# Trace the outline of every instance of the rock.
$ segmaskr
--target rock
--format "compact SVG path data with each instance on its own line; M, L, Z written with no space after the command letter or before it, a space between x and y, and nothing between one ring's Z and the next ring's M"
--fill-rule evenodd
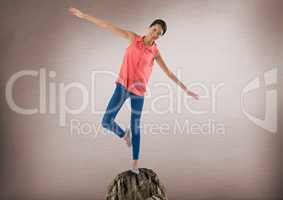
M117 175L114 179L109 185L107 190L106 200L167 200L167 198L164 185L161 183L157 175L153 170L145 168L139 168L140 173L136 174L129 170L123 172Z

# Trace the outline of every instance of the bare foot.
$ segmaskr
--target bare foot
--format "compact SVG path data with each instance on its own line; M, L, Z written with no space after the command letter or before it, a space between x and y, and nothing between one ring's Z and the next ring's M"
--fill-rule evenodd
M130 131L130 129L126 128L125 135L123 138L126 142L126 143L129 148L131 145Z
M138 169L138 160L133 160L132 168L134 169Z
M137 174L139 174L138 161L139 160L133 160L132 168L131 171Z

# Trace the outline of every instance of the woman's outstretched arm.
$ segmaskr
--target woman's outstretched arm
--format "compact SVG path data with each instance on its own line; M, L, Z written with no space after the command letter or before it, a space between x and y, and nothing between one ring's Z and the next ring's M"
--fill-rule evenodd
M111 22L97 18L97 17L86 14L75 8L71 7L70 6L69 10L71 14L80 18L83 19L87 20L94 23L98 26L102 28L104 28L110 30L117 35L127 39L131 42L135 39L134 38L137 34L131 31L127 30L125 30L112 24Z
M180 81L178 79L170 70L166 65L159 51L158 50L156 57L155 57L157 62L161 68L166 74L169 78L170 78L178 85L189 95L196 99L199 99L199 96L196 94L188 90L186 86Z

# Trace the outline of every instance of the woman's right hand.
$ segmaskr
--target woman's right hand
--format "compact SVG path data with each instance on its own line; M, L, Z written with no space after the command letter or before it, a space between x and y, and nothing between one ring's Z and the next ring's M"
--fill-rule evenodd
M69 12L73 15L83 19L85 15L79 10L75 8L71 7L69 8Z

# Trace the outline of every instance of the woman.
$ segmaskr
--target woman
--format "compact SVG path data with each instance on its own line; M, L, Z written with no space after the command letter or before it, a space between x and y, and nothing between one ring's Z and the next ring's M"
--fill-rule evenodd
M166 23L162 19L157 19L152 22L149 27L146 35L139 35L131 31L125 30L112 24L112 23L84 13L75 8L69 8L71 14L80 18L85 19L96 24L98 26L110 30L115 34L128 40L130 44L126 50L119 74L118 78L115 81L116 87L107 107L106 111L103 117L102 124L103 127L115 133L119 137L125 140L127 145L132 147L132 156L133 162L131 170L136 173L139 174L138 166L140 143L140 121L144 100L144 95L149 77L150 77L152 69L153 62L155 59L164 72L189 95L198 100L198 95L188 90L184 84L180 81L177 78L169 69L166 65L159 51L155 42L161 35L164 35L167 29ZM131 104L131 127L123 130L114 120L118 112L125 101L130 96Z

